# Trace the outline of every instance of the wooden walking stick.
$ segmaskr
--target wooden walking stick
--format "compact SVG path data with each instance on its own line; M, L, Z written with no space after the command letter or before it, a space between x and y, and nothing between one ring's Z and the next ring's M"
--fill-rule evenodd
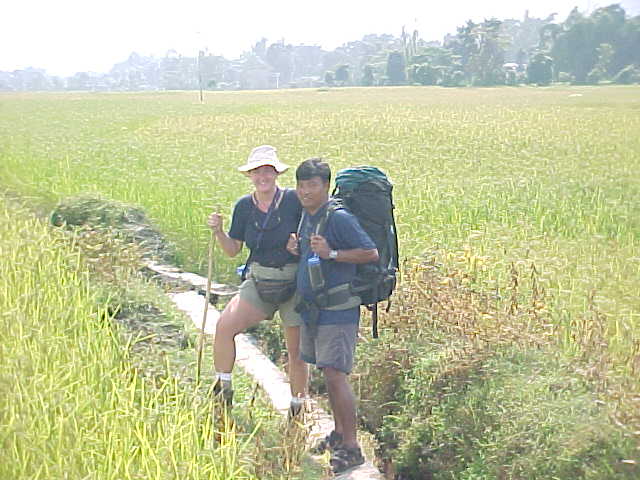
M196 386L200 381L202 358L204 341L208 310L210 302L210 295L212 279L214 246L215 242L215 233L212 229L209 241L208 252L208 262L207 279L204 310L200 333L197 356Z

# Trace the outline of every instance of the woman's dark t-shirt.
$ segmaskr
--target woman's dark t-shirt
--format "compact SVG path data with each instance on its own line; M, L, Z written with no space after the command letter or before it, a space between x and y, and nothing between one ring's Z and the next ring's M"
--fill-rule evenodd
M264 266L277 267L290 263L298 263L298 257L290 254L285 248L290 234L296 232L301 215L302 208L295 190L285 189L278 208L273 211L267 224L263 227L267 214L258 209L253 202L252 195L246 195L239 199L234 207L231 226L228 235L232 238L244 242L251 251L251 261L255 261ZM260 229L263 233L259 239Z

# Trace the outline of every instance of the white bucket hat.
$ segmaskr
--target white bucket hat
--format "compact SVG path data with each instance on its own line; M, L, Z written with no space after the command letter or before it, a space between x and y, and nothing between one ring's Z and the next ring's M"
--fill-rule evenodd
M276 148L269 145L263 145L254 148L249 155L246 164L238 167L238 170L242 172L247 172L265 165L269 165L275 168L278 173L282 173L290 167L278 160Z

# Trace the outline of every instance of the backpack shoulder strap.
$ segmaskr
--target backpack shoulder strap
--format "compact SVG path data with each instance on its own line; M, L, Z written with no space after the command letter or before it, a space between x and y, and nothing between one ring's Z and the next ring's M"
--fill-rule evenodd
M318 223L315 230L315 234L318 235L323 234L329 219L332 215L336 211L344 208L340 202L335 199L331 199L326 207L324 214Z
M302 212L298 226L296 232L296 237L299 238L300 238L301 230L303 223L306 217L306 212L303 208Z
M321 234L324 230L329 219L332 214L336 211L343 208L341 204L333 198L328 204L325 209L324 213L316 225L314 232L316 235ZM307 216L307 212L303 209L302 213L297 229L296 234L300 238L301 228Z

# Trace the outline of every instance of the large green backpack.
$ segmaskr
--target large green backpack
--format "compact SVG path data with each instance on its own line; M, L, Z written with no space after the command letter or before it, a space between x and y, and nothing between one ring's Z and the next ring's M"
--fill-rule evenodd
M368 166L361 166L341 170L337 173L332 197L358 219L359 223L375 244L379 255L379 261L372 263L358 265L356 276L352 283L352 292L361 297L361 304L366 306L372 313L372 323L373 337L378 338L377 323L377 303L387 299L387 312L390 307L390 297L396 286L396 277L399 265L399 253L392 195L393 186L386 175L376 167Z

